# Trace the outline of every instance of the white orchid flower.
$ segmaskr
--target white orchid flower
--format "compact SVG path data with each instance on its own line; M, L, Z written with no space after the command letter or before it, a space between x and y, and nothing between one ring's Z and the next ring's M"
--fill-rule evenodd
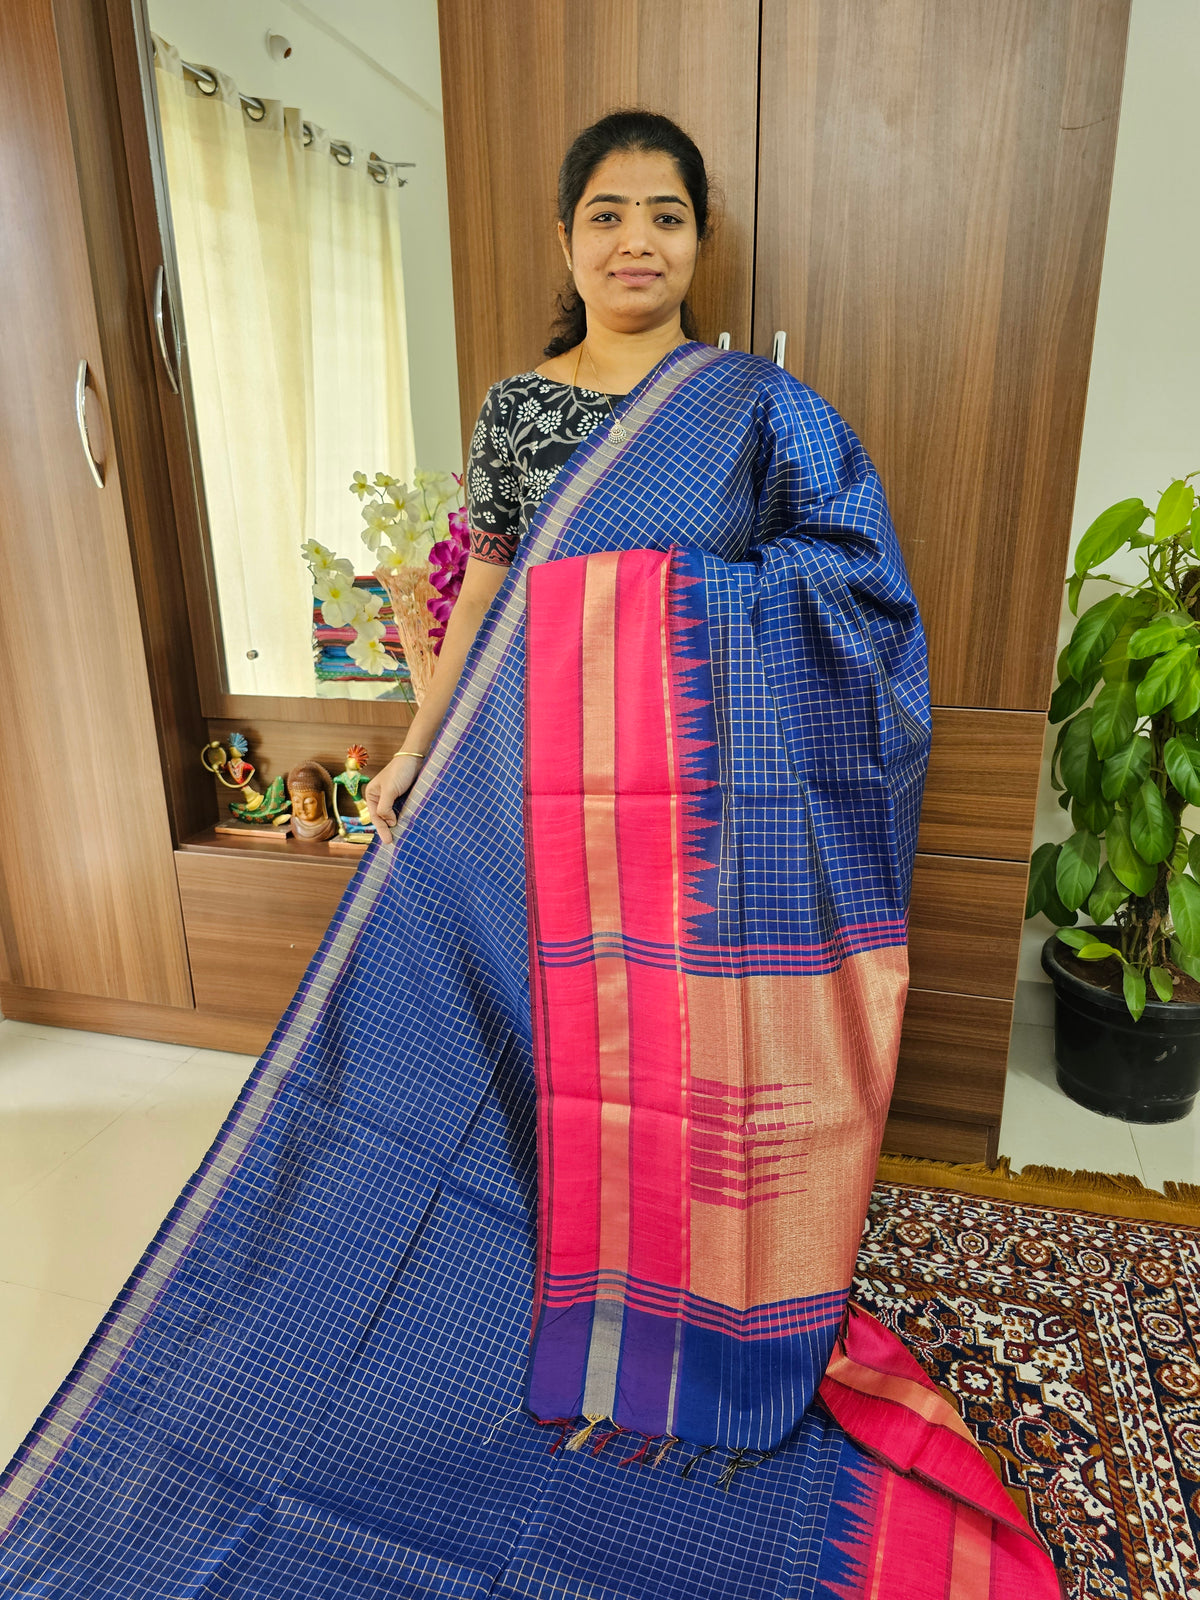
M359 668L370 675L377 676L396 671L398 667L397 661L384 648L377 638L364 641L360 639L348 646L347 653Z
M362 614L361 592L352 582L339 573L314 586L314 594L321 603L321 613L326 626L341 627L354 624Z

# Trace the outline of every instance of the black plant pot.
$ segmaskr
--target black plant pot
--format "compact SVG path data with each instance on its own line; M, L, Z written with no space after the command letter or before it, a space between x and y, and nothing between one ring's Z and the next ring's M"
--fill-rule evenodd
M1059 954L1064 948L1053 934L1042 947L1041 961L1055 988L1055 1049L1058 1085L1069 1098L1093 1111L1134 1123L1167 1123L1187 1117L1200 1090L1200 1003L1148 1000L1142 1018L1135 1023L1127 1011L1123 998L1086 982L1062 966ZM1103 941L1117 943L1116 930L1094 930Z

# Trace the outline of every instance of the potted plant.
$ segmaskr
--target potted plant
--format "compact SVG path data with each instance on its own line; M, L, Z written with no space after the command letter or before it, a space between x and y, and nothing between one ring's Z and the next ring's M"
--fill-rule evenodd
M1185 820L1186 809L1200 801L1200 515L1190 477L1171 482L1152 513L1139 497L1113 504L1094 521L1078 547L1067 598L1075 616L1084 581L1102 581L1112 591L1082 613L1059 660L1049 720L1060 725L1052 762L1052 781L1075 829L1066 842L1042 844L1033 854L1025 916L1044 913L1058 928L1043 946L1042 963L1056 991L1055 1039L1058 1083L1071 1098L1096 1111L1136 1122L1170 1122L1188 1114L1200 1085L1200 836ZM1124 564L1136 581L1100 570L1122 549L1134 553ZM1090 922L1076 926L1084 909Z

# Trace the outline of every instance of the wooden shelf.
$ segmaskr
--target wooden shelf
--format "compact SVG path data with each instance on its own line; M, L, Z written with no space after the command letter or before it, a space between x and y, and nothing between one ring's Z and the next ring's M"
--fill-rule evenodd
M233 834L218 833L211 827L180 842L178 852L225 856L240 854L298 864L331 864L346 867L350 872L356 867L364 852L342 848L331 848L331 841L302 841L289 838L260 837L257 833Z

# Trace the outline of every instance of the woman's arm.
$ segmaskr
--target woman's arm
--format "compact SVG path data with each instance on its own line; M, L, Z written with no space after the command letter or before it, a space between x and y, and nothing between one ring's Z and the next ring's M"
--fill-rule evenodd
M426 695L404 737L403 749L425 753L439 730L462 671L463 664L483 617L508 571L508 566L470 557ZM365 794L370 817L382 842L391 844L391 828L397 820L399 799L410 789L420 770L422 760L413 756L396 756L368 784Z
M440 728L480 624L508 571L519 539L519 471L511 449L503 383L490 387L474 429L464 472L471 552L426 695L406 733L402 748L422 755L395 757L369 784L365 792L369 814L381 841L390 845L401 799L416 780L423 756Z

